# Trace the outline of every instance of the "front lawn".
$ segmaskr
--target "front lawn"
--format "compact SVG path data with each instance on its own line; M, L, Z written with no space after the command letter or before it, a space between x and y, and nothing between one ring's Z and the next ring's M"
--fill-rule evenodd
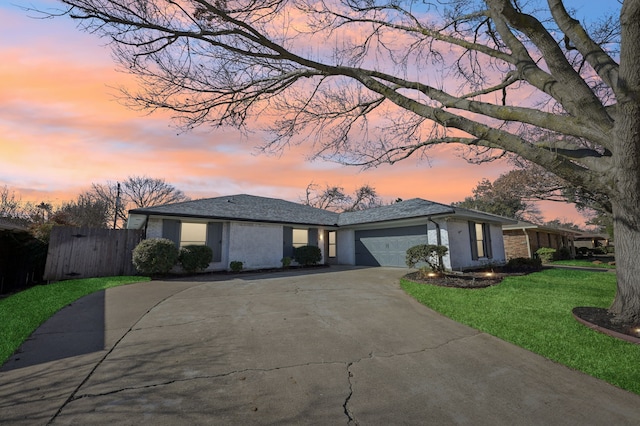
M614 274L558 269L550 269L524 276L507 277L501 284L483 289L472 290L420 284L403 279L401 283L404 290L422 303L454 320L505 340L574 369L581 371L627 390L640 394L640 369L636 367L640 358L640 346L593 331L576 321L570 312L576 306L609 307L615 293L616 279Z
M148 281L147 277L126 276L122 277L91 278L63 281L51 284L36 286L7 297L0 300L0 365L2 365L37 328L60 309L84 296L97 291L126 284Z

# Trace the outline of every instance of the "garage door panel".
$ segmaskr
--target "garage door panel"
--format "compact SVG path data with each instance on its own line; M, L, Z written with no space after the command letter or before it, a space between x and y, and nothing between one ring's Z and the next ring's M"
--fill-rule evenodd
M356 264L366 266L391 266L406 267L405 259L407 249L415 245L427 243L427 226L419 226L370 230L356 231L355 235L356 239Z

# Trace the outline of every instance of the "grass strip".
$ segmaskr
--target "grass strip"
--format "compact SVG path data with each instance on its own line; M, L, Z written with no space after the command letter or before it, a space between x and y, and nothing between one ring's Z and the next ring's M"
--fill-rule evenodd
M425 285L402 279L401 284L404 290L420 302L454 320L507 341L569 367L640 395L640 369L635 367L640 359L640 346L596 332L578 323L571 314L573 308L579 306L608 307L613 299L616 285L615 275L573 270L550 269L525 276L509 277L497 286L473 290Z
M108 277L81 279L62 281L46 285L35 286L0 300L0 366L4 363L37 328L59 310L80 298L94 292L117 286L150 280L146 277L132 276L121 276L119 277Z
M575 259L570 260L561 260L552 262L553 265L559 265L572 266L592 268L615 269L615 265L610 265L607 263L593 263L593 261L587 260Z

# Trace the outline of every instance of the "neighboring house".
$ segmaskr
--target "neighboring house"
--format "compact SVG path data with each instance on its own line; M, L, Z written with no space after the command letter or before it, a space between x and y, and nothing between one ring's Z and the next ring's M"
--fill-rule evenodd
M590 250L600 247L607 247L612 245L612 242L607 234L593 233L581 233L575 237L575 247L580 248L584 247Z
M337 213L283 200L242 194L183 202L154 207L133 209L129 211L128 228L145 229L147 238L161 237L171 239L179 246L190 244L206 244L213 249L213 260L207 270L227 270L231 261L241 261L246 269L255 269L280 267L283 257L293 257L294 246L313 245L320 247L324 263L353 265L405 267L406 249L417 244L438 244L447 246L449 250L443 261L445 269L456 270L470 269L488 264L500 264L505 262L501 225L516 222L495 215L449 206L420 199L413 199L388 205L355 212Z
M569 249L571 256L575 256L574 238L581 232L572 230L560 228L548 227L527 222L520 221L514 224L506 224L502 226L506 257L507 259L518 258L533 258L538 249L544 247L556 249L565 248Z
M23 232L28 232L28 228L26 226L17 224L8 219L0 217L0 231Z

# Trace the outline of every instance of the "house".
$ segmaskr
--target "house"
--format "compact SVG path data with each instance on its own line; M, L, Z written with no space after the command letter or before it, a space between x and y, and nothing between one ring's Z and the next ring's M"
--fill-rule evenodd
M575 256L575 252L574 239L582 232L569 229L550 227L523 221L518 221L517 223L507 224L503 225L503 234L506 257L507 259L518 258L533 258L537 250L544 247L556 249L567 248L572 258Z
M516 222L495 215L454 207L417 198L388 205L355 212L337 213L279 199L240 194L129 210L128 228L145 229L146 238L161 237L171 239L179 246L190 244L206 244L213 249L213 260L207 270L227 270L231 261L241 261L246 269L254 269L280 267L283 257L292 257L294 248L305 245L315 245L321 248L323 263L352 265L405 267L406 249L418 244L436 244L448 246L449 252L442 260L446 269L461 270L505 262L501 225Z

